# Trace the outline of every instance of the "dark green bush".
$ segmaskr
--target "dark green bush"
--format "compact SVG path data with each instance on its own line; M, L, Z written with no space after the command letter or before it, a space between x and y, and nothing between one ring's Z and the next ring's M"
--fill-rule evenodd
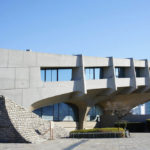
M105 132L107 133L103 132L102 133L100 132L96 133L98 132L92 132L94 133L90 132L92 133L70 133L70 136L68 137L73 138L120 138L125 137L125 134L121 132L117 132L117 133L114 132L110 133L112 132L109 133Z
M83 129L71 131L71 133L83 133L96 132L124 132L124 129L122 128L95 128L93 129Z
M145 123L143 122L130 122L124 123L126 122L122 122L118 123L120 122L116 122L114 126L117 127L125 128L126 126L126 129L130 131L131 132L144 132L145 130Z
M149 132L150 132L150 119L147 119L146 121L146 125Z
M145 119L147 120L145 121L150 123L150 119Z
M70 137L73 138L105 138L120 137L125 137L125 130L122 128L93 128L95 129L91 129L75 130L70 132Z

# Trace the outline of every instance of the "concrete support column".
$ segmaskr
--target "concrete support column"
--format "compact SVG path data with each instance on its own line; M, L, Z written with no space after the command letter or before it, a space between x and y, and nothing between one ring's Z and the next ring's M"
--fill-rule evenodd
M83 93L86 94L87 94L86 82L85 73L84 60L83 55L79 56L81 57L81 71L82 79L83 89Z
M85 105L81 105L79 108L79 129L83 129L86 128L86 123L87 119L86 118L88 113L90 109L90 107Z
M137 88L136 81L136 73L135 69L134 62L133 58L130 58L130 62L131 66L129 70L130 83L131 89L130 87L129 93L130 93L136 89Z
M87 94L86 83L85 74L84 67L84 63L83 56L81 55L77 55L78 59L77 57L77 62L79 65L79 67L73 68L72 77L73 80L78 81L78 87L80 87L80 92L83 94Z
M144 91L148 90L149 88L150 90L150 76L149 67L149 63L147 59L145 61L145 80L146 78L145 83L146 87Z
M113 89L116 90L117 90L116 81L115 67L114 64L114 58L112 56L110 59L112 73L112 77L114 84L113 85Z
M109 65L107 69L105 69L104 74L104 75L108 80L108 88L110 89L107 94L109 95L110 94L116 91L117 90L116 83L116 79L115 70L114 61L113 57L110 57L109 60Z

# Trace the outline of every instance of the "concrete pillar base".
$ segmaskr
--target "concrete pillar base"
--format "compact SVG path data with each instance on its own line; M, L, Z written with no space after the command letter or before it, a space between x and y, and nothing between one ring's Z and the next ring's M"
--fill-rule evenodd
M78 128L81 129L85 129L86 125L86 118L88 111L89 113L90 107L86 106L87 105L83 105L79 107L79 124Z

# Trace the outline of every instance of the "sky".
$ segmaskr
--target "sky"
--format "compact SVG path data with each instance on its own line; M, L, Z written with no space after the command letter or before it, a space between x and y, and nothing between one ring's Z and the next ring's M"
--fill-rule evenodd
M71 55L82 54L88 56L108 57L112 56L116 58L130 58L132 57L136 59L150 59L150 0L0 0L0 48L21 50L32 49L32 51L45 52L56 54L67 54Z

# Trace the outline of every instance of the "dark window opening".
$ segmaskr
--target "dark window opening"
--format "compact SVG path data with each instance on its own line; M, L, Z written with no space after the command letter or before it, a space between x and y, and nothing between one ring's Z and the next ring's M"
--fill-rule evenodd
M135 68L136 77L144 77L144 68L136 67Z
M115 74L117 78L122 78L126 77L125 74L125 68L121 67L115 67Z

